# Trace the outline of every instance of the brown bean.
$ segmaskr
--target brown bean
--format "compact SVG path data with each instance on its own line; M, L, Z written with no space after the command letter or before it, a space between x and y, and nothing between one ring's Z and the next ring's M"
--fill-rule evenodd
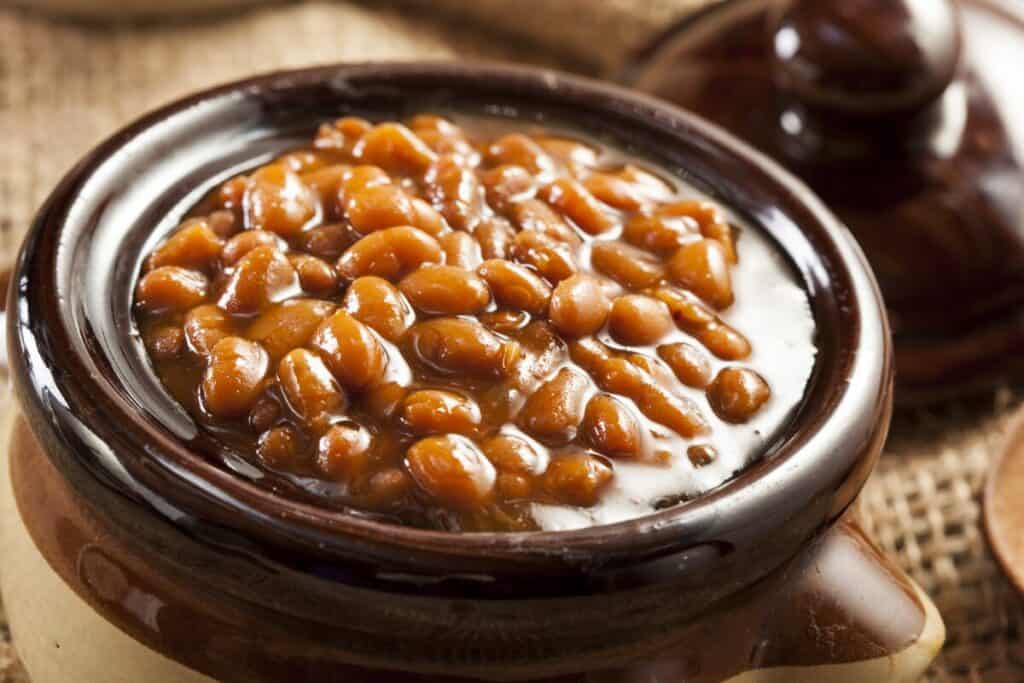
M771 391L766 381L757 373L747 368L728 367L721 370L706 390L709 403L716 414L725 421L733 423L743 423L749 421L771 397Z
M626 223L623 233L623 239L634 246L662 255L671 254L684 244L700 239L699 227L694 220L688 217L665 217L640 214L633 217Z
M352 242L357 236L344 225L339 223L330 223L310 229L302 234L301 241L301 248L313 256L332 261L336 260Z
M431 264L425 264L404 278L399 284L399 288L416 309L424 313L435 315L457 315L477 313L487 307L491 299L491 293L485 280L474 273L454 266Z
M288 470L300 466L304 455L304 444L301 437L295 429L289 426L281 426L267 430L260 436L257 446L257 455L262 463L269 468L280 470Z
M612 467L599 458L584 451L578 451L553 458L543 478L544 489L557 500L566 504L583 507L591 507L599 501L601 492L609 485L614 475Z
M475 226L473 234L480 245L482 254L485 259L498 258L505 258L508 254L510 245L516 236L515 231L510 223L502 218L493 217L484 219Z
M184 312L200 304L205 300L208 289L208 281L201 273L175 266L163 266L146 273L140 280L136 290L136 305L147 313L170 312Z
M688 458L695 468L699 468L709 465L717 459L717 450L712 446L708 444L699 444L688 447L687 452Z
M243 203L246 228L266 230L288 238L295 237L318 217L319 209L319 200L316 194L300 180L297 174L280 165L269 165L261 168L251 175L248 182Z
M662 262L643 251L621 242L601 242L594 244L591 253L591 262L595 269L628 289L637 290L655 286L665 277L665 270Z
M334 480L351 484L362 479L371 471L372 463L371 458L372 436L366 428L354 422L348 421L331 427L319 440L317 445L316 466L320 472Z
M219 208L230 211L234 213L242 211L242 206L246 188L248 183L248 176L241 175L226 181L218 188L216 196L216 204Z
M687 217L697 222L700 231L705 237L718 241L724 251L729 263L737 263L737 257L732 229L728 222L722 209L714 203L701 200L689 200L680 202L662 205L655 212L656 216Z
M485 157L489 164L493 166L508 164L521 166L533 175L548 178L552 178L556 170L556 165L554 161L537 142L524 135L517 133L512 133L504 136L493 142L487 149Z
M550 380L544 384L528 397L516 421L522 429L531 436L549 445L564 445L574 440L583 417L586 397L590 384L585 375L570 368L563 368Z
M369 508L384 508L400 504L405 497L414 489L415 484L410 475L398 467L387 467L371 475L366 485L366 490L361 499Z
M363 135L353 150L353 156L364 163L376 165L390 173L401 174L422 174L438 157L423 141L404 125L396 123L381 123Z
M614 300L609 317L609 330L616 341L626 345L644 346L656 343L670 333L675 327L671 314L666 304L659 300L644 295L625 295Z
M253 250L260 247L269 247L278 251L285 252L288 248L287 243L274 233L261 230L246 230L236 235L226 242L221 253L221 262L226 267L234 266L243 257Z
M401 188L394 185L374 185L347 194L345 202L345 214L352 227L361 234L368 234L375 231L398 226L411 225L418 217L411 199Z
M607 394L597 394L587 404L583 422L583 432L590 443L596 450L612 458L625 458L630 459L639 457L641 453L642 443L639 421L621 401Z
M409 303L394 285L379 277L369 276L359 278L351 284L344 298L343 307L353 317L372 328L388 341L397 341L415 321L415 313Z
M746 359L753 351L750 343L745 336L722 321L715 321L696 333L697 338L718 358L731 361Z
M380 382L384 375L388 362L388 355L369 328L345 311L336 311L333 315L323 321L314 334L310 344L314 348L343 387L353 390L363 390Z
M544 151L566 163L586 167L594 167L597 163L597 149L585 143L568 138L553 136L535 136L534 140Z
M481 423L482 418L479 406L471 399L451 391L435 390L420 390L409 394L404 401L402 416L403 422L414 434L422 435L453 433L471 435Z
M509 209L514 203L532 198L536 191L536 182L533 176L523 167L514 165L500 165L481 174L481 181L485 189L487 201L495 209L503 212Z
M441 156L427 170L424 181L426 188L425 195L430 202L444 217L451 226L458 230L471 230L480 219L483 208L483 192L479 180L474 172L460 164L457 159L447 156Z
M388 173L376 165L361 164L350 168L342 177L342 181L338 190L338 207L345 207L352 195L377 187L392 185L392 180Z
M224 244L205 219L192 219L182 224L174 234L147 259L147 268L153 269L165 266L177 266L188 269L199 270L206 270L217 263Z
M540 451L529 443L526 439L510 434L501 433L484 441L481 445L482 450L499 472L530 476L542 474L547 467L549 459L546 452Z
M546 201L573 221L579 228L591 235L601 234L617 227L619 222L612 209L598 200L578 181L567 178L561 178L541 189L540 196Z
M439 318L419 323L412 327L406 337L413 353L423 362L437 370L448 373L456 373L487 377L502 377L508 374L520 356L521 350L516 342L503 340L476 321L457 318Z
M410 223L414 227L418 228L440 240L444 236L448 235L452 232L448 224L443 216L427 202L417 197L412 199L414 214L413 218Z
M692 291L703 300L720 310L732 305L734 299L727 255L720 243L710 239L703 239L680 247L668 262L668 269L671 279L681 286Z
M231 318L215 305L202 305L190 310L185 316L184 329L185 338L191 350L196 353L205 356L210 354L214 346L223 338L235 335L235 326Z
M593 334L603 327L610 313L611 301L599 281L589 275L574 275L558 284L551 296L549 308L549 320L562 334L573 337L582 337Z
M287 153L275 159L272 163L283 166L289 170L299 174L305 173L317 170L324 167L327 162L322 156L315 152L308 150L299 150Z
M277 423L281 416L281 406L277 399L270 395L264 394L258 399L249 412L248 421L250 429L255 432L261 434L271 429Z
M499 305L516 310L522 310L535 315L543 314L547 309L552 291L550 286L541 278L523 266L502 259L492 259L483 263L478 270L479 275L485 280Z
M300 178L304 184L312 190L317 196L326 216L336 220L341 214L339 199L340 190L352 174L352 166L345 164L335 164L300 174Z
M261 393L269 365L269 357L265 350L257 343L237 337L225 337L214 346L200 386L204 409L214 417L224 419L234 419L245 417Z
M314 141L314 148L334 151L350 155L360 139L373 128L372 124L364 119L357 117L344 117L329 125L325 124L320 127Z
M406 455L406 467L419 487L437 503L448 507L459 508L477 508L492 500L497 475L494 467L473 442L464 437L456 435L426 437L410 447Z
M277 379L289 407L295 415L314 431L324 431L328 426L327 419L345 410L347 402L346 395L327 367L317 355L305 349L294 349L282 358L277 371Z
M369 275L377 276L389 280L396 280L425 263L440 263L443 259L443 253L439 244L435 238L416 228L406 226L380 230L364 237L346 250L339 260L337 270L345 279L352 279Z
M711 366L707 357L693 345L683 342L660 346L657 353L673 371L676 377L685 385L696 388L705 388L711 379Z
M223 240L231 237L237 233L241 228L241 223L237 216L232 211L224 210L217 210L210 213L205 219L207 224L217 237Z
M445 264L468 270L475 270L483 261L480 245L470 234L460 231L452 231L439 238L439 242L445 254Z
M397 382L387 382L368 388L362 397L362 406L370 415L379 420L390 420L396 416L409 390Z
M230 314L251 314L259 312L268 306L297 294L301 289L297 272L284 254L270 247L258 247L247 253L234 267L218 300L218 305Z
M307 254L294 254L289 256L290 261L298 274L300 285L304 291L323 296L331 293L338 287L338 277L332 265L318 258Z
M574 247L578 246L581 241L577 233L561 216L545 203L538 199L530 199L517 202L511 206L508 212L510 219L523 231L532 231L537 232Z
M185 336L181 326L171 325L161 325L148 331L144 337L145 346L153 358L159 361L169 361L180 356L185 347Z
M477 316L478 320L488 328L492 330L506 335L526 327L531 322L531 316L526 312L519 310L499 310L491 312L484 313Z
M574 275L577 271L577 266L567 246L548 236L534 231L524 231L515 236L510 250L512 258L519 262L530 266L551 283L558 283Z
M269 307L251 323L246 331L246 337L261 344L267 351L272 361L277 362L291 350L304 346L309 340L322 322L333 313L335 306L330 302L312 299L291 299Z
M668 307L677 326L688 333L695 335L716 321L717 317L707 306L704 302L691 292L663 286L650 291L651 295L665 303Z

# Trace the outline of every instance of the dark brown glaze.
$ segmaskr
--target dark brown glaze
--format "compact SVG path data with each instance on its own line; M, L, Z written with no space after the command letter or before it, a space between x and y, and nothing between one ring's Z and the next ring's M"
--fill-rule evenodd
M95 514L71 489L43 453L24 420L17 420L11 447L11 468L18 509L34 541L53 568L90 605L140 642L194 669L225 682L326 681L420 683L493 680L499 669L461 660L487 652L484 623L488 611L469 600L434 598L434 618L453 613L456 623L429 625L402 620L403 603L417 599L333 586L314 605L271 612L244 599L247 590L277 587L285 604L298 597L290 576L273 576L257 559L224 556L176 530L153 536L133 524L141 512L127 500L110 498L110 518ZM849 518L756 584L705 606L706 614L672 626L668 633L649 625L622 643L612 620L604 620L609 646L604 654L580 662L555 639L532 641L508 632L497 656L510 659L520 652L527 661L511 671L512 679L552 683L635 683L684 679L689 683L715 683L750 669L848 663L895 654L912 644L924 629L924 610L906 576L875 548ZM669 610L706 592L681 576L656 591ZM576 619L591 619L612 600L633 600L625 594L610 599L602 596L576 599L562 628L574 628ZM501 606L502 616L534 623L539 632L551 615L545 607L510 602ZM481 679L383 669L405 665L409 656L423 656L416 668L461 674L471 666L482 673ZM536 657L539 673L553 656L567 672L549 675L530 672L529 658ZM215 584L236 582L239 595L224 594ZM451 638L471 639L460 649L448 650ZM808 638L810 624L822 635ZM390 651L401 642L401 655Z
M776 158L811 185L854 232L866 252L883 289L896 338L898 402L926 402L991 386L1020 365L1008 351L1024 341L1024 327L1017 312L1024 299L1024 245L1020 237L1024 201L1019 192L1024 176L1012 126L1023 95L1009 62L979 61L986 41L996 40L1024 58L1024 22L995 0L881 2L876 0L783 3L783 10L769 0L733 0L682 22L641 53L627 71L626 81L710 118Z
M492 65L390 64L325 67L256 78L196 95L150 115L109 139L76 167L44 205L21 252L10 297L9 339L16 392L28 425L43 452L25 448L26 473L44 469L44 456L86 511L111 535L120 527L141 550L131 570L148 582L169 581L180 594L201 595L201 606L228 623L242 606L265 621L302 635L303 654L286 655L302 663L340 659L409 670L485 678L535 678L624 664L659 644L653 634L681 630L709 607L774 573L844 515L878 459L892 409L889 334L876 287L863 259L835 219L798 183L719 130L664 104L617 88L549 72ZM234 471L210 463L217 444L195 428L149 371L141 344L131 336L131 287L145 252L215 183L296 144L319 120L345 113L396 116L442 103L456 111L509 112L526 119L560 120L628 146L666 168L683 170L688 180L765 230L783 248L810 294L820 356L805 399L776 443L757 464L710 494L638 520L572 532L450 534L387 525L357 513L319 508L281 481L236 464ZM191 644L197 657L232 651L232 641L211 637ZM40 545L59 542L59 522L33 522Z

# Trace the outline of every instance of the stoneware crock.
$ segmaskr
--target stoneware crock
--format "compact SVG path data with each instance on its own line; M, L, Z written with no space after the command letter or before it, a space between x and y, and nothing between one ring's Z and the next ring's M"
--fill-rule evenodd
M463 64L350 64L262 76L194 95L149 115L115 135L74 167L41 210L16 265L9 300L9 351L19 411L10 416L9 480L3 480L3 595L19 653L36 683L191 682L440 683L462 681L530 681L550 683L859 682L915 681L942 644L944 628L931 602L858 529L851 507L878 457L890 421L891 355L879 293L852 238L811 193L776 165L713 126L666 104L611 86L538 69ZM205 457L215 446L163 392L132 329L131 297L143 254L214 184L308 138L318 122L350 113L387 118L432 108L568 122L673 171L767 231L786 252L810 296L817 327L818 361L805 400L760 462L705 497L638 520L579 531L502 534L449 534L389 526L361 516L324 510L244 470L229 471Z

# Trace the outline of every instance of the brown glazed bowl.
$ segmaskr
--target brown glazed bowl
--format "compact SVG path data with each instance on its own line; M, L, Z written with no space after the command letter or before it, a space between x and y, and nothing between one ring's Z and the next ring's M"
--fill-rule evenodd
M558 683L667 683L737 681L911 681L925 668L944 638L941 622L927 598L862 536L848 512L878 456L888 428L891 402L891 350L878 290L851 236L807 189L766 158L700 119L658 101L612 86L538 69L465 63L340 65L261 76L193 95L145 117L103 143L72 170L41 210L22 250L9 294L9 348L19 413L11 417L10 488L5 481L3 591L17 646L36 683L129 681L362 682L428 683L507 680ZM204 455L214 446L173 402L151 372L132 325L130 300L143 255L199 197L218 182L308 138L317 123L349 113L388 118L438 108L568 122L675 172L768 233L788 256L809 294L817 328L818 360L805 399L760 462L706 496L638 520L579 531L494 534L450 534L397 527L288 498L257 480L212 464Z

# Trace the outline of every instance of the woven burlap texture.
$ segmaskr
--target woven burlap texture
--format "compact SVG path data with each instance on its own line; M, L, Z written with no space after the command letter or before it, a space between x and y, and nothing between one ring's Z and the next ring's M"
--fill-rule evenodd
M668 21L701 4L701 0L519 0L409 0L405 3L368 6L317 3L276 5L242 13L143 25L76 25L13 9L0 9L0 213L0 254L10 257L37 207L71 164L99 140L141 112L203 86L266 70L343 60L479 57L537 62L596 72L610 68L626 51ZM1004 683L1024 681L1023 615L1019 601L1000 574L986 546L981 527L979 495L987 468L1002 439L1007 416L1020 401L1007 389L985 403L897 417L886 456L863 495L861 507L869 533L931 594L946 618L950 639L929 680ZM6 637L0 643L0 683L26 680ZM422 14L430 8L446 11L443 21Z

